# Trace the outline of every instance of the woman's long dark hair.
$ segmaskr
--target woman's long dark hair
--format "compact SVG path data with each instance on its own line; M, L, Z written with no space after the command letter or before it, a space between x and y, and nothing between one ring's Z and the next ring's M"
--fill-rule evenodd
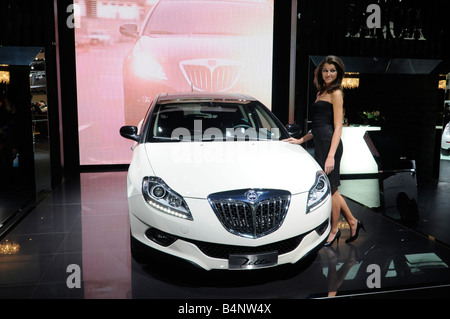
M319 94L325 93L331 93L337 90L341 90L341 86L342 82L345 72L345 67L341 59L335 56L331 55L324 58L320 63L315 70L314 77L314 83L317 89ZM337 72L337 76L334 82L328 87L326 85L323 79L322 75L322 71L324 64L333 64L335 67Z

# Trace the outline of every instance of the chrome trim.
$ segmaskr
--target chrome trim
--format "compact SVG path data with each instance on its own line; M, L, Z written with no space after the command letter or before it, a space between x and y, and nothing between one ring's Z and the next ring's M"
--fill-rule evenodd
M245 189L239 190L222 192L209 195L208 200L217 217L225 229L231 233L246 238L259 238L267 235L277 230L282 224L286 216L289 206L291 197L291 193L283 190L263 189ZM257 194L257 200L253 195L250 201L247 197L248 192Z
M211 58L211 59L206 58L204 59L197 59L181 61L179 65L184 77L193 91L208 92L224 92L230 90L237 82L243 70L243 65L241 62L237 61L222 59Z

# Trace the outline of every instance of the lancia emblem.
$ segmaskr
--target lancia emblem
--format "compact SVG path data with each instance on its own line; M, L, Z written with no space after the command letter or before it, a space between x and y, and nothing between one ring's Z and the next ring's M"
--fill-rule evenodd
M253 203L257 201L259 197L259 194L254 190L250 190L245 193L245 195L246 197L249 202Z
M215 68L217 65L217 61L215 60L208 60L207 63L208 67L211 68Z

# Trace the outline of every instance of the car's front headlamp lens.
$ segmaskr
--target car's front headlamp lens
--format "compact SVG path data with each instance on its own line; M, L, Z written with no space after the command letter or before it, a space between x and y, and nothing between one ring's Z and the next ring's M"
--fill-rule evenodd
M306 213L310 212L315 208L319 206L327 197L331 192L328 178L323 171L318 171L316 175L316 179L313 186L310 190L308 196L307 208Z
M167 77L164 71L162 66L155 60L153 58L150 54L141 52L135 51L133 55L133 59L132 64L133 72L139 77L145 80L167 80Z
M192 216L188 207L182 196L177 193L167 186L163 180L157 177L149 176L151 177L144 177L142 184L142 192L145 199L148 204L157 209L163 212L174 216L179 217L184 219L193 220Z
M161 186L157 184L152 188L151 193L154 197L159 199L163 198L166 193L165 189Z

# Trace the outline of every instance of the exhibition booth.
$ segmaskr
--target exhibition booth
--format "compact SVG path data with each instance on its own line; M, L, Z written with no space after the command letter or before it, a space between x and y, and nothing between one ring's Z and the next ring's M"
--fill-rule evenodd
M14 5L0 5L9 32L0 35L0 74L2 153L0 207L0 298L99 299L300 299L340 297L345 298L448 297L450 282L449 190L450 160L447 147L450 143L450 69L448 58L448 26L431 22L446 21L438 5L423 6L412 1L386 1L380 15L391 10L405 19L392 15L378 28L368 29L366 24L368 1L214 1L49 1L38 5L35 1L21 0ZM138 125L157 94L187 92L246 93L261 101L284 125L293 124L304 134L311 128L310 109L316 94L313 82L315 68L327 54L337 54L347 67L343 83L344 102L343 155L340 170L342 183L340 190L356 218L366 225L355 242L347 244L342 240L329 247L322 247L296 264L246 271L205 271L182 259L154 252L147 261L134 260L131 252L128 196L135 195L127 183L127 172L138 140L124 139L118 132L123 125ZM341 217L338 223L344 238L350 235L350 225ZM39 16L33 27L14 17ZM297 163L267 162L267 170ZM176 228L186 235L190 228L180 220ZM301 146L314 156L314 140ZM320 14L325 10L337 13L328 19ZM194 251L195 240L185 246L188 251ZM159 239L172 238L162 231ZM169 194L177 194L162 182ZM205 113L211 119L214 112Z

